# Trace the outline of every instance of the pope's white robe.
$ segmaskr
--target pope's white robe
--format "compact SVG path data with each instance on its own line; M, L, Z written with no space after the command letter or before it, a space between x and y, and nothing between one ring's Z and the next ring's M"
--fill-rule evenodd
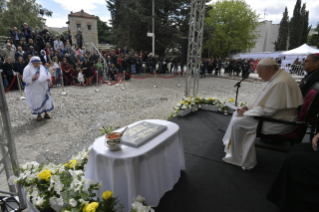
M256 137L256 131L258 123L258 120L254 119L253 116L266 116L277 119L289 121L296 121L297 117L297 107L303 104L303 99L299 87L295 81L289 74L282 70L279 70L273 75L271 79L262 86L262 90L255 101L251 105L247 106L249 110L244 113L244 117L237 117L237 112L233 114L233 117L223 138L223 142L225 146L225 150L226 156L222 159L226 162L243 167L245 169L253 169L257 164L254 142ZM282 134L290 132L294 129L294 125L287 125L269 122L264 122L262 132L266 134Z
M46 69L46 68L40 65L38 68L34 68L33 64L29 64L24 70L23 75L23 80L26 84L25 88L26 100L27 105L31 108L31 113L35 115L39 115L45 112L48 112L54 109L54 107L52 99L50 92L49 83L46 79L51 79L51 75L50 74ZM32 81L32 77L37 74L39 74L39 78L35 80Z

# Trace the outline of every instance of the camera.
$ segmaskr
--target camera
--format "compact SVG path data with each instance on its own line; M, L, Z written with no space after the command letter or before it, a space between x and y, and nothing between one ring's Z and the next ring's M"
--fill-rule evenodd
M8 30L11 34L13 31L12 27L11 29L8 29Z
M21 27L24 28L24 26L25 25L21 24Z

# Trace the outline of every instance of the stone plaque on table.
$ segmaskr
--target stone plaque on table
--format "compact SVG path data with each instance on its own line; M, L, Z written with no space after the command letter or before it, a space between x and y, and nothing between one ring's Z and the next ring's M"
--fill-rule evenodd
M126 131L122 137L122 143L129 146L134 147L139 147L151 140L163 132L167 129L167 126L152 123L148 122L142 122L138 124L131 127Z

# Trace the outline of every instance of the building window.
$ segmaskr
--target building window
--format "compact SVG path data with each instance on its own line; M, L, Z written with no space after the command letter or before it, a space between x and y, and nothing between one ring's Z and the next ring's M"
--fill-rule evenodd
M81 29L81 24L77 24L77 29Z
M88 30L91 30L91 25L86 25L88 26Z

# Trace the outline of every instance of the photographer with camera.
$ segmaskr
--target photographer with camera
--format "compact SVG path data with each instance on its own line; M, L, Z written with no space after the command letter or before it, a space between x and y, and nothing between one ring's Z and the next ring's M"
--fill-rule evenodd
M31 34L31 28L27 26L29 25L27 23L23 23L25 24L21 25L22 29L21 31L23 34L25 38L27 43L29 43L29 39L30 39L32 35Z
M19 45L19 41L23 39L22 38L23 34L15 27L12 29L14 30L10 29L9 31L11 35L11 39L12 39L14 44L16 45L14 46L18 46Z

